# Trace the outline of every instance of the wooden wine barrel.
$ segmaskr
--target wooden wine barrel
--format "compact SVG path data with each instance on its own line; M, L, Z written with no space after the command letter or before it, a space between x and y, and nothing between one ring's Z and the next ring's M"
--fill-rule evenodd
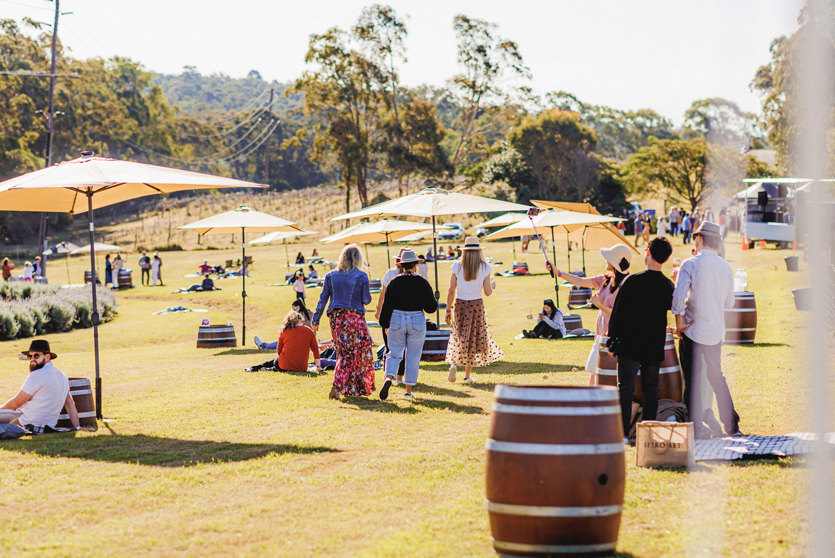
M665 346L664 359L660 365L659 376L658 395L659 399L669 399L681 403L683 399L683 378L673 335L668 333L665 339ZM617 358L608 353L606 343L607 337L601 339L597 370L597 386L617 386ZM637 378L633 398L638 403L643 404L643 395L639 372Z
M735 292L735 303L733 308L725 310L725 344L750 344L754 343L757 323L757 312L754 292L751 291Z
M382 288L382 284L380 279L371 279L373 280L369 280L369 287L372 292L376 291L379 292Z
M84 284L88 284L92 282L92 273L89 269L84 272ZM99 276L99 281L101 280Z
M577 307L586 305L589 301L592 295L592 290L589 288L585 288L574 286L570 289L568 304L568 308L572 309Z
M421 357L421 361L444 361L446 356L451 330L427 330Z
M616 547L623 503L625 482L625 463L621 414L617 391L611 388L543 387L520 387L499 385L495 388L492 421L486 447L486 495L494 548L501 556L599 556L613 553Z
M573 314L569 315L564 315L563 318L566 329L569 332L575 329L579 329L583 328L582 317L577 314Z
M47 277L43 277L39 276L34 278L34 282L40 284L48 284L48 279Z
M122 289L125 288L133 288L132 277L132 271L129 269L120 269L117 274L116 279L116 288Z
M214 325L204 326L200 325L198 333L197 348L212 348L233 347L237 346L235 331L233 325Z
M78 415L79 425L83 427L90 427L97 429L95 402L93 395L90 379L84 378L79 378L71 377L69 380L69 389L73 399ZM63 407L56 426L66 428L73 428L67 409Z

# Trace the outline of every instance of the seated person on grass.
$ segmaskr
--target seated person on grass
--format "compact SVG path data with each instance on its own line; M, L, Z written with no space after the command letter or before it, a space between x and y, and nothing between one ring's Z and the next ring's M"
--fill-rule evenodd
M51 361L57 358L57 354L51 352L49 342L45 340L33 340L28 351L20 353L28 359L30 372L17 395L5 403L0 409L20 410L22 413L13 423L27 428L38 434L53 431L59 419L62 409L66 407L71 423L75 430L80 430L77 410L72 397L69 392L69 381L67 376L56 367Z
M306 282L310 282L318 280L318 274L314 268L313 265L309 265L309 272L306 278Z
M566 335L566 328L564 323L562 310L556 307L551 299L546 299L543 303L543 310L539 315L537 324L532 331L524 330L522 332L524 337L531 338L560 339Z
M203 260L205 261L199 266L199 270L200 274L206 274L212 272L213 268L213 267L209 265L207 260Z
M246 369L249 373L265 369L272 369L278 371L307 371L310 351L312 350L317 371L322 371L319 349L315 333L312 329L302 324L302 316L298 312L290 311L283 320L277 346L277 358Z
M174 293L186 293L190 292L211 291L215 290L214 283L212 279L207 274L201 284L194 284L187 288L183 289L182 288L177 291L174 291Z

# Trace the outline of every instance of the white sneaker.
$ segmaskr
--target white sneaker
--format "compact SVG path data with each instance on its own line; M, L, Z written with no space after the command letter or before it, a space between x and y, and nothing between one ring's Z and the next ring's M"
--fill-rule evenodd
M475 380L475 379L471 377L466 377L462 380L465 382L471 383L476 381Z
M255 344L258 349L262 349L263 351L263 346L264 344L257 335L256 337L255 335L254 340Z
M404 393L403 397L406 399L410 400L414 400L414 396L413 394L409 392L410 393Z
M456 380L456 376L457 366L455 365L451 365L449 369L449 374L448 378L449 382L454 383Z

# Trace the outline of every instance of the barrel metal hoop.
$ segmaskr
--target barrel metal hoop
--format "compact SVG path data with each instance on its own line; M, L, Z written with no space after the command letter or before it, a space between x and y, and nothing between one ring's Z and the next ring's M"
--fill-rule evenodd
M681 369L679 364L674 366L659 368L659 374L664 374L680 372Z
M69 387L79 387L90 386L91 384L89 379L84 379L80 380L70 380L69 383Z
M758 309L754 308L729 308L731 309L726 309L725 312L752 312L756 313Z
M487 500L486 507L489 512L521 516L544 517L596 517L614 515L622 512L622 505L593 506L587 507L563 507L541 506L517 505L497 503Z
M92 394L92 389L86 389L88 390L70 391L69 393L74 396L79 395L85 395Z
M493 397L497 399L505 399L542 402L619 402L617 390L610 387L578 389L548 388L528 388L503 385L496 385Z
M615 369L607 369L597 368L596 371L598 375L609 376L617 376L617 370Z
M542 545L518 543L500 541L493 539L493 546L498 550L521 552L547 553L573 555L584 553L611 551L616 549L617 542L582 545Z
M540 407L513 405L498 403L493 403L492 411L513 414L540 415L563 416L595 416L602 415L621 414L621 406L589 407Z
M508 442L486 439L486 450L492 451L533 455L595 455L625 453L624 442L597 444L551 444Z
M206 326L208 327L200 326L199 328L199 332L208 333L228 333L234 331L234 327L222 326L223 327Z
M224 338L214 337L212 338L198 338L198 342L206 342L210 343L222 341L229 341L236 340L236 337L226 337Z
M726 328L726 332L730 331L731 332L741 332L756 331L756 328Z
M85 418L92 418L96 417L96 411L91 411L89 412L81 412L77 413L78 419ZM70 420L69 414L59 414L59 420Z

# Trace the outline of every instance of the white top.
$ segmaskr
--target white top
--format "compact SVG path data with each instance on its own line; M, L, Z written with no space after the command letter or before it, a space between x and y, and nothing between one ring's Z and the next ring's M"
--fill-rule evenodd
M484 263L480 266L478 274L475 280L471 281L465 281L461 262L457 262L451 265L451 272L456 276L457 284L457 289L456 298L463 300L477 300L482 298L482 287L485 278L490 276L491 268L489 264Z
M425 262L423 263L419 263L417 267L418 269L418 274L428 281L428 266Z
M161 260L157 259L153 259L151 262L151 267L154 272L158 272L162 263Z
M387 288L390 283L395 278L400 274L400 269L395 267L387 270L383 277L381 281L381 285Z
M297 278L295 282L294 281L293 289L294 291L300 293L304 293L305 291L305 285L304 281L300 278Z
M25 266L23 271L23 275L24 279L32 279L34 275L34 270L31 265L29 266Z
M668 230L669 226L665 218L662 218L657 221L657 226L658 236L665 236Z
M680 266L673 296L672 311L674 315L684 315L685 323L694 322L683 334L696 343L707 345L715 345L724 341L725 331L724 310L734 307L735 299L733 284L733 272L731 266L717 254L716 250L704 249L695 256L684 260Z
M31 372L20 390L26 393L32 395L31 399L18 409L23 412L18 419L21 425L46 426L55 427L69 391L69 384L68 377L54 366L50 360L41 369Z

